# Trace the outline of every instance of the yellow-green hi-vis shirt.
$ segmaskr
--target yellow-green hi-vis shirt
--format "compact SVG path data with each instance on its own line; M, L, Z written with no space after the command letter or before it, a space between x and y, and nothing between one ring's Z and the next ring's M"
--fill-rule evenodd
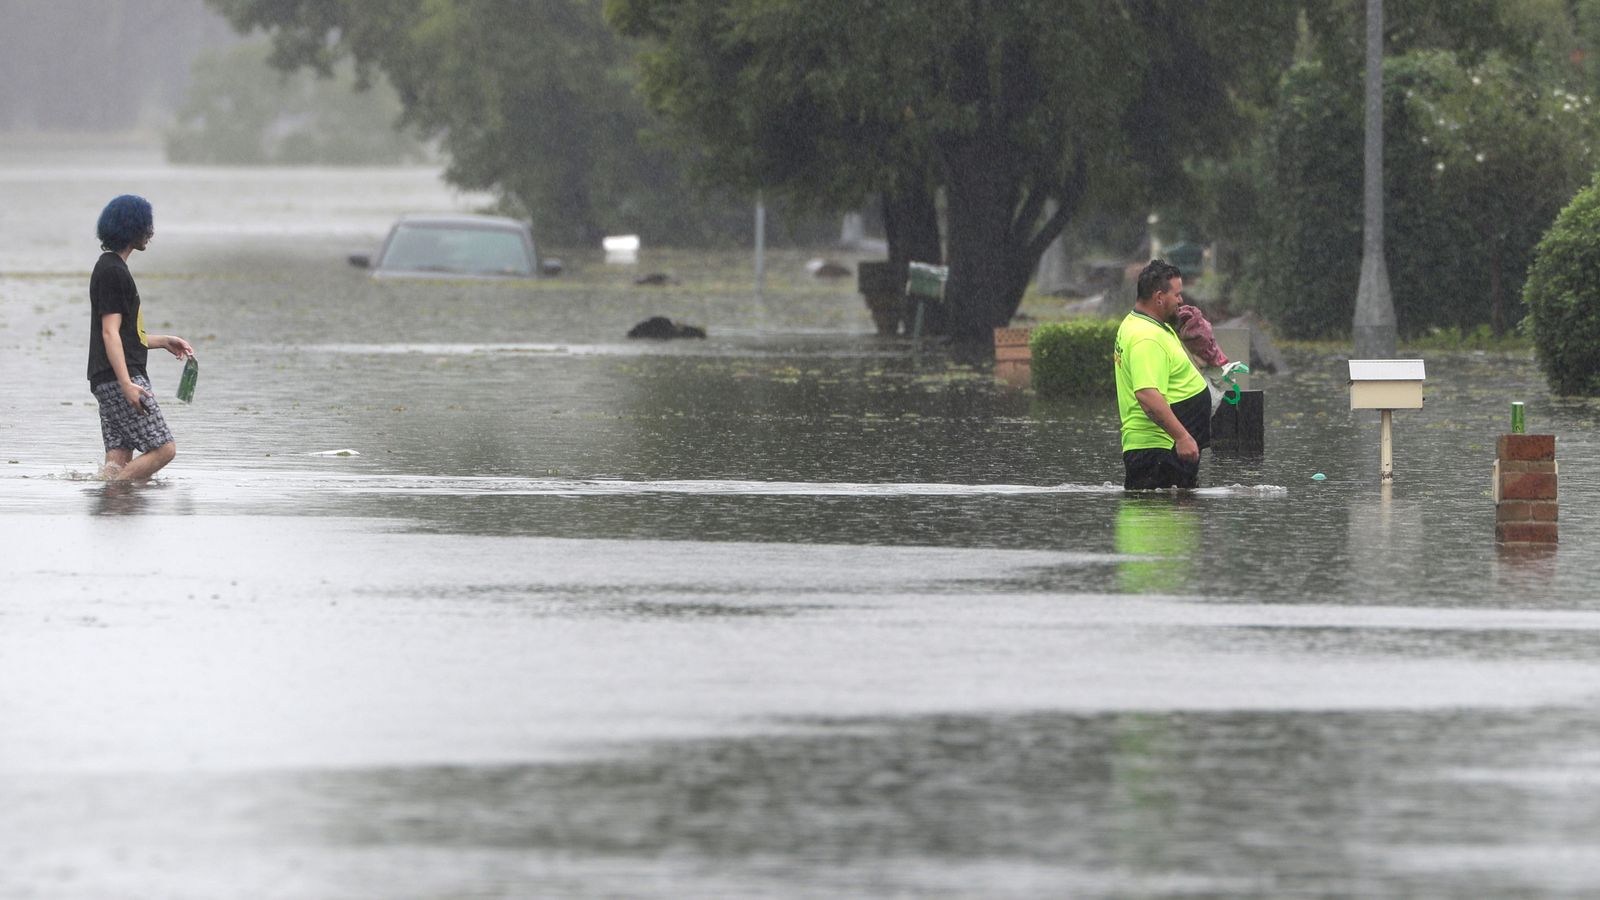
M1139 312L1132 312L1125 318L1118 331L1115 343L1114 362L1123 451L1151 448L1171 449L1175 444L1173 438L1143 411L1135 395L1138 390L1157 388L1170 406L1208 390L1205 380L1184 349L1180 339L1171 327Z

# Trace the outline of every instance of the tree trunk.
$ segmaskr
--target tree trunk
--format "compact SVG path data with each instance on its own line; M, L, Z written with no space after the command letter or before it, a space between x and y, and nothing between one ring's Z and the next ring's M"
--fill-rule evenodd
M1490 260L1490 281L1489 286L1491 309L1491 326L1495 337L1503 337L1506 331L1506 321L1503 296L1502 246L1496 240L1492 245L1493 249Z
M919 184L910 188L900 188L884 191L881 198L889 259L897 271L903 272L911 261L940 265L943 260L942 244L936 203L932 193L924 186Z
M939 265L944 259L936 200L933 194L921 181L910 187L885 190L881 196L889 262L897 284L905 285L909 263L918 262ZM941 334L948 332L947 319L938 308L931 305L925 312L923 327L926 333ZM899 312L899 328L909 335L913 327L913 310L908 302Z
M950 275L945 296L951 312L953 337L962 342L978 343L987 340L993 328L1008 324L1018 305L1031 269L1023 271L1020 286L1010 234L1016 183L1004 173L1002 164L952 166L948 182Z
M1084 157L1077 154L1069 180L1048 192L1039 178L1026 187L1018 165L1006 164L1007 149L998 142L977 140L964 152L952 157L947 183L950 276L945 295L952 318L952 334L958 341L989 344L994 328L1007 326L1015 314L1042 254L1076 213L1087 178ZM1056 199L1057 208L1048 216L1043 214L1047 199Z

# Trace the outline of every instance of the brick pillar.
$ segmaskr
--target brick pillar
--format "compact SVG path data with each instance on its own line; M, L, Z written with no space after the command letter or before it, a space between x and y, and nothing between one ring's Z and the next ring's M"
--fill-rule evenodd
M1501 543L1548 544L1558 542L1557 468L1554 435L1505 434L1498 437L1494 479L1494 496L1496 507L1496 540Z
M1008 384L1017 387L1027 387L1031 382L1031 350L1029 344L1031 328L1000 327L994 329L995 355L995 375Z

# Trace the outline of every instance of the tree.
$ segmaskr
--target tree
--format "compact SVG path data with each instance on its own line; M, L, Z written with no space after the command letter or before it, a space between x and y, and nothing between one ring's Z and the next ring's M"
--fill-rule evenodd
M876 190L891 198L943 196L952 331L959 337L979 341L1013 316L1042 251L1087 203L1113 204L1131 212L1186 190L1185 159L1227 152L1235 144L1249 99L1263 98L1293 50L1298 8L1277 2L1229 3L1226 10L1190 0L1090 0L1086 2L931 0L868 3L846 0L607 0L607 17L618 29L647 42L643 71L646 98L702 153L707 169L723 181L831 203ZM912 203L924 219L931 204Z
M1385 17L1385 232L1400 333L1408 337L1434 326L1510 328L1521 311L1506 299L1515 295L1534 239L1583 177L1591 116L1564 111L1554 92L1572 92L1583 9L1600 9L1594 0L1409 0L1387 5ZM1280 328L1295 336L1345 336L1358 283L1360 211L1352 185L1359 184L1361 132L1358 101L1364 21L1361 0L1308 1L1297 60L1266 110L1252 150L1207 173L1215 200L1203 215L1208 234L1230 247L1227 293L1268 313ZM1450 303L1417 302L1445 294Z
M1515 323L1521 309L1507 300L1518 293L1535 242L1593 165L1595 110L1584 99L1491 55L1468 67L1455 52L1423 49L1386 61L1385 98L1387 235L1399 333L1410 338L1438 325L1468 330L1487 324L1500 334ZM1342 74L1319 62L1304 62L1288 72L1261 150L1263 227L1248 253L1249 295L1289 336L1315 338L1347 335L1360 263L1361 208L1352 184L1359 184L1361 131L1359 98Z
M542 240L589 242L608 232L637 231L649 238L688 240L717 231L728 205L692 194L682 174L685 165L670 151L640 139L653 122L634 92L634 48L604 24L596 0L206 0L239 30L266 29L273 41L272 63L284 69L308 66L327 76L341 58L352 58L360 75L383 72L398 91L404 110L402 122L438 139L449 158L446 178L463 188L499 191L513 210L531 218ZM736 213L740 229L747 228L748 211L740 200Z

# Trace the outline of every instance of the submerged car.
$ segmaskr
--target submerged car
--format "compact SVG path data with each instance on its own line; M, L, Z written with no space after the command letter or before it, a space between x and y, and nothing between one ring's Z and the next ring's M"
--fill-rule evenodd
M374 277L453 278L526 278L541 274L554 274L560 271L560 261L548 260L541 266L528 225L514 219L494 216L460 214L456 215L406 215L394 224L375 261L366 254L353 254L348 259L353 266L371 269Z

